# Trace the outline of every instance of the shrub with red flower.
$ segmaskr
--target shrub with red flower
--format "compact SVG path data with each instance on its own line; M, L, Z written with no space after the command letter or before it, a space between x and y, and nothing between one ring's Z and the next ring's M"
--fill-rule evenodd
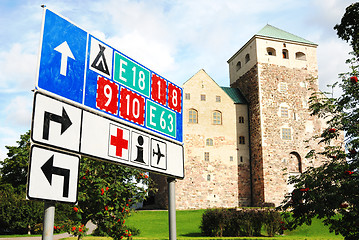
M357 76L352 76L351 78L350 76L350 81L353 83L357 83L358 81L358 80Z
M329 131L329 133L335 133L336 131L336 129L335 128L331 128L327 131Z

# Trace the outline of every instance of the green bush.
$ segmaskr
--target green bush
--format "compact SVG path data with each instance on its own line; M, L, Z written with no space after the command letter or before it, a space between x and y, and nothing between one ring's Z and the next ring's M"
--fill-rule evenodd
M247 237L256 236L261 236L261 232L262 226L264 226L268 236L273 236L277 233L280 233L282 226L282 221L280 213L274 210L264 209L250 209L240 210L219 208L221 209L207 209L202 216L202 219L200 227L202 235L213 237L230 237L249 236Z

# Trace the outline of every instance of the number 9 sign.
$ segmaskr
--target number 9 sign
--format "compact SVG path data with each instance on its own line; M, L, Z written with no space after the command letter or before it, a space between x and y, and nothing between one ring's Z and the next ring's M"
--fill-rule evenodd
M117 115L118 109L118 101L119 89L119 85L104 78L105 77L98 76L97 85L96 107L100 109L115 115Z

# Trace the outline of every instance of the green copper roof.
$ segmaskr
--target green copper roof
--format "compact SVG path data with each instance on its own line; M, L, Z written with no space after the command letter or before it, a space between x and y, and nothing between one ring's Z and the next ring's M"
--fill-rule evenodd
M247 102L242 94L238 88L225 87L221 87L226 93L234 102L235 103L244 104L248 103Z
M260 30L256 35L261 36L279 39L297 42L309 44L316 45L316 44L312 42L300 37L285 31L277 28L268 24Z

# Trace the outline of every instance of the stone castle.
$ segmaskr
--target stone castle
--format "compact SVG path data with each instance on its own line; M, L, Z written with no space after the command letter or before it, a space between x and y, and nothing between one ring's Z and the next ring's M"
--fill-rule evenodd
M307 167L320 165L324 159L307 159L308 146L313 149L321 148L314 141L304 142L312 136L320 133L325 127L324 121L310 115L309 98L313 91L318 91L317 72L316 44L267 24L228 60L230 80L230 87L221 87L202 69L183 84L183 94L185 178L176 182L176 209L202 209L216 207L271 206L280 204L284 199L285 195L291 192L294 187L288 184L289 176L300 175ZM165 207L167 202L166 185L166 177L151 174L160 189L155 198L158 205Z

